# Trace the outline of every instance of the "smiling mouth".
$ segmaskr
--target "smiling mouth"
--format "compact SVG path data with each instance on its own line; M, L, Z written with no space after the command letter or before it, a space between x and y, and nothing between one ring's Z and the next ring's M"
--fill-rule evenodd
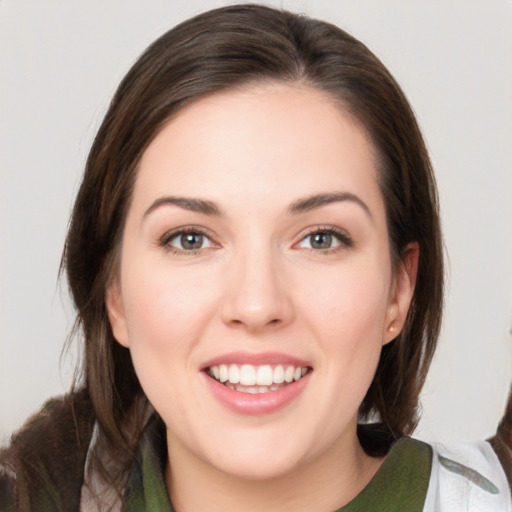
M246 364L241 365L233 364L221 364L206 368L206 372L208 376L232 390L243 393L254 394L261 394L276 391L303 378L307 374L312 371L310 367L305 367L289 365L265 365L257 366Z

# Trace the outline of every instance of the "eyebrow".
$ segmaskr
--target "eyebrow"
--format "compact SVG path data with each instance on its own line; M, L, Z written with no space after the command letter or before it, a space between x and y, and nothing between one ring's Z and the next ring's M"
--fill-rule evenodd
M320 207L326 205L336 202L350 201L360 206L367 214L371 219L373 217L369 208L365 202L357 196L351 193L345 192L337 192L333 193L324 193L318 194L293 202L289 209L290 213L294 214L298 214L307 212Z
M373 217L369 208L359 197L351 193L345 192L337 192L335 193L326 193L316 194L293 202L289 208L290 214L296 214L305 213L314 209L336 202L350 201L360 206L367 214L371 219ZM143 217L146 217L153 211L163 205L174 205L186 210L213 216L219 216L223 215L221 209L212 201L196 198L191 198L176 196L165 196L155 200L145 212Z
M214 203L210 201L197 198L190 198L175 196L167 196L156 199L144 213L144 217L146 217L153 211L163 205L172 205L177 206L183 209L208 215L218 216L222 215L220 208Z

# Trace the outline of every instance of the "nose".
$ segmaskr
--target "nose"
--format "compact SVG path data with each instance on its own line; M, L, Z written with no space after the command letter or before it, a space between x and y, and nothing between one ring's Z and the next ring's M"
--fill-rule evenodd
M268 250L260 248L256 251L245 251L230 262L224 295L222 310L223 321L232 326L244 328L248 331L255 333L279 328L290 323L293 318L293 307L291 297L291 288L279 257Z

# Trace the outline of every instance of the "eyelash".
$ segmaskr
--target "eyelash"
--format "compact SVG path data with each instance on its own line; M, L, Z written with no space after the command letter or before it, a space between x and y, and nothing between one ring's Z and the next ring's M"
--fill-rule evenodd
M188 227L178 228L172 231L165 233L163 237L160 238L158 245L166 249L168 252L179 255L181 254L186 255L196 255L208 248L209 247L204 247L189 250L176 248L170 245L171 241L187 234L200 235L209 241L211 245L216 245L211 236L207 231L199 227L193 226L186 226Z
M303 247L303 249L313 253L324 255L332 254L354 246L353 240L344 230L331 226L317 226L309 229L294 246L295 247L311 237L319 234L331 236L339 242L335 247L324 249L316 249L312 247ZM181 255L195 255L211 247L203 247L189 250L173 247L170 243L177 238L188 234L199 235L207 239L211 245L216 245L211 236L207 231L202 228L194 226L190 226L182 228L178 228L165 234L159 241L158 245L164 248L171 253Z
M317 249L310 247L305 247L304 249L317 254L326 255L332 254L340 251L354 247L354 241L345 231L333 226L317 226L308 230L295 245L296 246L311 237L318 234L329 235L336 239L340 243L337 246L325 249Z

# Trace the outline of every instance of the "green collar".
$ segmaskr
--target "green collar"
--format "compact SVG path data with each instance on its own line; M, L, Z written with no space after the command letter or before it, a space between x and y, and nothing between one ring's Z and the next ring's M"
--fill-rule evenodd
M345 506L340 508L337 512L385 511L390 512L419 512L423 510L430 478L432 455L432 451L429 445L420 441L409 438L402 438L393 445L384 462L373 478L360 494Z
M402 438L394 444L381 467L373 478L361 493L349 503L336 512L384 511L389 512L422 512L429 481L432 455L431 448L425 443L408 438ZM165 434L161 421L155 417L149 423L142 436L138 456L130 477L123 512L151 511L156 512L174 512L167 493L164 476L167 453Z

